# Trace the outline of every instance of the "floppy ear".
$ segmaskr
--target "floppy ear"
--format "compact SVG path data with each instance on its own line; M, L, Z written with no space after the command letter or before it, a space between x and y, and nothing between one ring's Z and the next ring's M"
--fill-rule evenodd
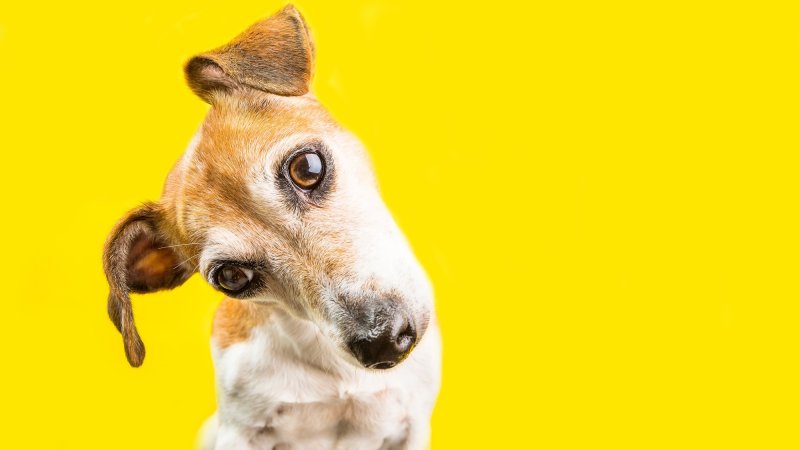
M306 23L298 11L292 5L288 5L276 14L255 24L228 44L218 49L194 57L185 65L185 73L188 84L195 93L211 104L214 92L228 92L244 86L279 95L294 96L303 95L309 91L314 59L314 47Z
M105 244L103 260L105 274L109 284L108 311L109 317L122 335L127 359L131 366L137 367L142 364L145 354L145 349L135 325L129 292L144 293L173 288L183 283L193 272L176 246L170 247L171 241L164 232L164 218L157 205L149 203L130 212L118 222L112 230Z

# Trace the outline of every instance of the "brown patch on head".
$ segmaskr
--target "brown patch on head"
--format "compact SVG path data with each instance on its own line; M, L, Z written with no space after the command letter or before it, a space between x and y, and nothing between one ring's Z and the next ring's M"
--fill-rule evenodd
M252 329L264 323L269 319L270 313L270 306L254 303L254 302L225 298L220 304L215 315L212 330L212 335L217 346L222 349L226 348L236 343L247 340L250 336Z
M312 96L282 97L255 91L240 91L235 95L220 97L209 111L199 131L198 142L189 160L178 164L169 176L162 200L174 206L175 220L187 240L200 240L203 236L197 230L210 223L232 223L242 223L240 219L251 220L258 205L254 205L249 186L253 185L253 177L263 176L263 173L253 172L254 168L272 169L261 165L265 154L271 150L277 142L296 134L322 136L342 130L325 109Z
M306 216L295 211L278 187L280 167L296 145L312 140L324 142L342 129L312 96L282 97L251 90L219 98L209 111L190 151L174 168L167 181L162 198L167 212L178 226L182 241L200 243L200 249L221 243L210 238L212 231L222 229L229 231L242 245L223 248L231 251L227 259L261 261L270 256L280 260L280 272L293 274L277 283L272 277L266 284L271 293L281 298L318 298L320 273L330 277L346 270L348 262L354 260L347 255L348 239L344 232L348 222L342 219L343 209L320 207L312 207ZM254 191L260 184L275 193L265 198ZM307 239L308 232L314 232L318 239Z

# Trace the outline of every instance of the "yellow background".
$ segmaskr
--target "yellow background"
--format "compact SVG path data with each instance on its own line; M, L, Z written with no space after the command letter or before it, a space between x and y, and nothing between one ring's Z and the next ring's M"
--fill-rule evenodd
M434 281L445 344L443 389L433 420L433 449L496 448L584 449L717 448L799 448L800 438L798 156L800 14L796 9L772 2L510 2L455 2L299 1L319 48L315 91L337 118L363 139L372 152L385 198ZM2 305L0 309L0 448L189 449L202 420L214 410L213 377L208 342L212 313L221 296L196 277L175 291L134 298L140 331L150 351L142 369L127 367L120 338L106 316L100 248L111 226L126 210L159 196L163 180L208 108L185 87L180 67L191 55L223 44L251 23L283 6L280 2L146 1L114 3L3 1L0 10L0 189L2 193Z

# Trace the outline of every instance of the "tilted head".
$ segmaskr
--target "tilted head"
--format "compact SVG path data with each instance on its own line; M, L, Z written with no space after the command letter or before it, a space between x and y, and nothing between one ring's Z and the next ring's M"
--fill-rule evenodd
M288 7L251 27L225 47L192 58L185 67L188 85L212 107L188 149L169 175L161 200L133 210L116 225L105 244L104 265L110 288L108 313L122 335L129 364L139 367L144 359L144 347L135 327L129 292L143 293L176 287L198 271L213 287L238 300L279 304L296 317L313 321L350 362L374 368L389 368L405 358L426 330L432 306L432 294L425 275L381 199L368 157L357 139L337 124L309 92L315 50L304 21L294 7Z

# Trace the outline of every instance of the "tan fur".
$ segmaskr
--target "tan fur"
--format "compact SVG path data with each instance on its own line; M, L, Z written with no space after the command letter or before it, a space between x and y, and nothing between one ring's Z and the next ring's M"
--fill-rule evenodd
M271 306L250 302L245 302L238 300L229 298L225 298L220 304L216 312L212 329L212 337L217 347L221 349L224 349L236 343L247 340L250 336L252 329L264 323L269 319Z
M215 91L235 89L242 86L247 86L266 92L282 95L302 95L309 91L311 76L313 72L314 47L310 34L301 15L293 6L289 5L275 15L254 25L223 47L192 58L186 66L187 80L191 88L201 97L212 103L211 97Z
M276 234L291 237L298 225L286 222L283 216L265 211L264 216L269 216L269 221L262 220L254 213L265 207L257 203L247 188L250 177L259 176L242 169L255 166L276 143L295 134L326 136L342 130L325 109L310 95L288 98L279 97L252 90L244 90L235 97L221 95L216 99L199 132L200 137L192 159L186 164L177 164L169 176L160 203L181 233L180 240L184 243L202 244L209 229L215 225L231 227L256 251L274 243L261 243L265 234ZM293 248L280 248L268 247L268 251L295 255L314 252L314 259L291 257L287 259L310 261L314 266L294 266L301 280L310 280L322 272L332 277L346 269L350 258L345 240L336 238L337 234L346 227L349 221L335 210L319 209L313 211L312 227L323 229L329 239L309 243L300 237L284 240ZM201 244L184 247L191 260L196 262ZM369 165L365 158L363 165Z
M250 216L248 199L252 196L243 190L247 187L246 179L250 174L242 169L253 165L276 142L295 133L324 134L339 127L313 97L285 99L266 95L257 91L242 91L238 97L219 96L200 129L201 138L195 151L195 158L185 167L178 165L168 177L162 201L169 210L186 210L176 204L191 204L198 209L195 213L174 218L181 230L191 229L194 216L211 217L215 219L230 220L232 214L246 218ZM241 143L250 143L243 147Z

